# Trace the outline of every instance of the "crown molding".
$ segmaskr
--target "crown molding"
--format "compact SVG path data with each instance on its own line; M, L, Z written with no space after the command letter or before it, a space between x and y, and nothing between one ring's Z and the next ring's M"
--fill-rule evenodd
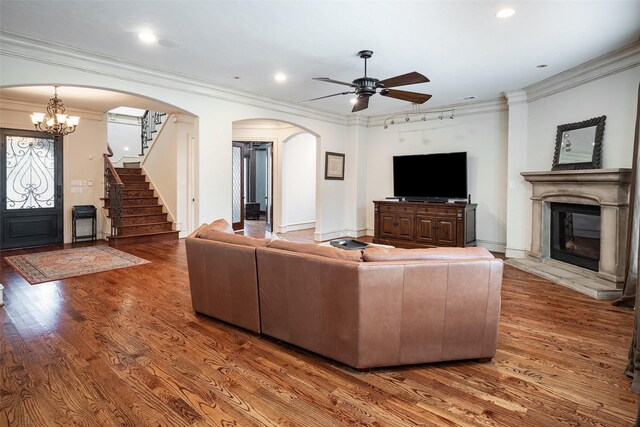
M347 121L346 116L303 106L220 85L204 79L180 73L176 73L123 60L111 56L95 53L65 45L28 37L0 30L0 55L78 71L125 81L179 91L249 106L268 109L272 111L345 126Z
M249 120L233 121L233 129L240 129L249 130L253 129L268 130L278 131L296 129L304 130L299 127L292 124L280 121L276 119L270 120L272 119L254 119L256 120L250 119Z
M526 91L522 90L513 91L503 92L507 100L508 106L520 104L527 103L528 100Z
M366 116L362 116L350 114L347 118L347 126L359 126L368 127L369 122L370 118Z
M524 90L527 93L528 103L587 83L640 66L640 40L617 50L613 51L543 80L525 87Z
M395 117L406 115L434 114L448 110L454 110L455 117L460 117L506 111L508 110L506 99L503 96L491 99L444 105L432 108L425 109L418 112L412 110L390 114L371 116L368 120L368 127L372 127L383 126L386 119L392 116Z

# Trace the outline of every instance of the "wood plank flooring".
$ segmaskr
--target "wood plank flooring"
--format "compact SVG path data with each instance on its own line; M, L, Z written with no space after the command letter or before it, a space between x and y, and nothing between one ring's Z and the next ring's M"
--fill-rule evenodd
M31 286L3 260L0 281L5 287L5 306L0 309L0 426L232 426L340 426L347 425L392 426L424 425L435 426L624 426L634 424L637 396L630 391L630 380L623 374L632 329L632 313L561 287L521 271L506 266L502 293L503 301L497 356L490 363L464 362L430 364L360 372L265 337L261 337L193 312L191 305L184 240L131 245L124 250L152 262L145 265Z

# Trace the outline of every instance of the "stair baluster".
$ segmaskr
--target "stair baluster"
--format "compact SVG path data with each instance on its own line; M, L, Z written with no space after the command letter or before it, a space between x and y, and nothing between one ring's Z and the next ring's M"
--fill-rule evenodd
M147 109L141 119L141 149L140 156L144 156L144 150L149 147L148 143L153 140L153 134L157 131L156 128L162 124L163 117L167 115L165 114L167 113L148 110Z
M120 177L110 161L108 153L103 155L105 168L104 169L104 198L109 200L109 204L111 223L111 235L115 236L119 235L120 228L122 224L123 189L124 185Z

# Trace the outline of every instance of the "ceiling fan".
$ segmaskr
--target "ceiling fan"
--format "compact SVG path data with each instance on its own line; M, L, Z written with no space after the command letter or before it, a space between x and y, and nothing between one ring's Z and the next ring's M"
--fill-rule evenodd
M312 79L315 80L350 86L353 90L320 97L306 100L301 102L308 102L340 95L357 94L357 100L351 112L357 112L368 108L369 98L380 90L379 94L383 96L394 98L411 102L415 104L421 104L430 99L432 95L413 92L389 89L393 87L429 82L429 79L420 73L413 72L382 80L367 76L367 59L371 58L373 52L369 50L362 50L357 55L365 61L364 68L364 77L358 78L354 80L350 83L331 79L326 77L317 77Z

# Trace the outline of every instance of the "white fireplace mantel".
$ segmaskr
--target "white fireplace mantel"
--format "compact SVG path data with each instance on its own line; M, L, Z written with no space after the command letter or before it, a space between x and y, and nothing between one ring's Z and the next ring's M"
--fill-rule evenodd
M600 206L601 211L600 261L597 276L618 286L623 282L626 257L627 224L629 205L629 194L631 178L631 169L594 169L592 170L528 172L521 173L525 180L532 184L532 228L531 249L527 254L541 262L550 257L550 203L568 203Z

